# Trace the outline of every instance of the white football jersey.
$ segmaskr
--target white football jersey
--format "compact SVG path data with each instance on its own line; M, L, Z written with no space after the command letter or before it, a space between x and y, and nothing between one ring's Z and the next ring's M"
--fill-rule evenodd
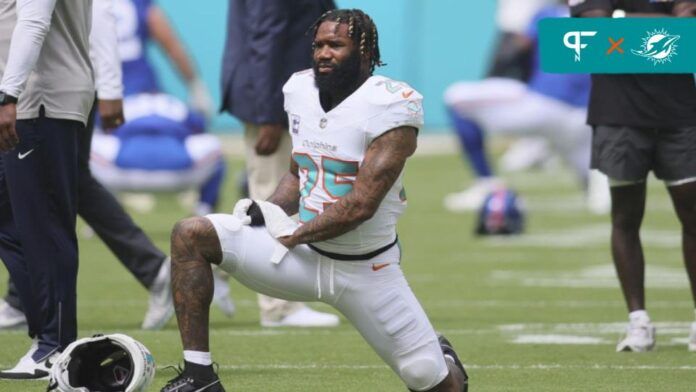
M315 84L313 70L309 69L293 74L284 87L285 107L289 120L289 131L292 137L293 151L292 158L299 166L301 196L299 210L300 222L307 222L323 212L325 208L350 192L369 145L376 138L388 131L401 126L420 128L423 124L422 96L407 84L381 76L372 76L359 88L332 110L325 112L320 103L319 92ZM323 250L339 254L356 255L368 253L391 243L395 240L397 219L405 209L406 199L401 175L386 195L374 216L353 230L335 238L312 244Z

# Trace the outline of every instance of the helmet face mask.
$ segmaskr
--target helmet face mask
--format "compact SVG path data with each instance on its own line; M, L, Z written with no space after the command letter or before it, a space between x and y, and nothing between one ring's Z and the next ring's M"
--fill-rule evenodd
M72 353L72 357L68 367L69 381L72 386L87 386L91 389L107 392L124 390L133 377L133 363L125 349L111 340L106 339L79 345Z
M92 391L109 392L114 392L118 391L131 392L145 391L153 379L155 371L155 364L152 356L145 346L130 337L120 334L114 334L81 339L69 345L52 366L50 379L49 388L62 392L88 392Z

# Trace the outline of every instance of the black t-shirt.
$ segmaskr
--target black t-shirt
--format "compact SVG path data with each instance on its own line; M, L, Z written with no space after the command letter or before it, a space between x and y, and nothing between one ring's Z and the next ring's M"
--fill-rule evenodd
M696 79L694 74L593 74L588 117L588 123L592 125L621 125L626 126L660 128L696 126ZM672 14L672 10L676 4L683 2L696 3L696 0L681 0L653 2L648 0L570 0L572 16L579 16L587 10L606 10L610 14L618 8L627 12Z

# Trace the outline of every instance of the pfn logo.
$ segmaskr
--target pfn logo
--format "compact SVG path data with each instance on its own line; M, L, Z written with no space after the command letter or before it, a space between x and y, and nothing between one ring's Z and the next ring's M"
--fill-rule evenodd
M581 50L587 48L588 44L582 42L582 37L593 37L598 33L595 31L574 31L566 33L563 39L564 44L566 47L575 51L575 61L577 62L581 61Z

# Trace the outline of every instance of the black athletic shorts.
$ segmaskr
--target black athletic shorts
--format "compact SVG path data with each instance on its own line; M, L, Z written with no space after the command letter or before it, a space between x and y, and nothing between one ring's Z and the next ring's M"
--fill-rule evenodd
M667 181L677 181L696 177L696 126L677 128L662 129L629 127L623 126L605 126L601 125L593 127L593 133L591 167L599 170L605 174L611 179L623 181L637 181L645 179L649 171L653 170L657 178Z

